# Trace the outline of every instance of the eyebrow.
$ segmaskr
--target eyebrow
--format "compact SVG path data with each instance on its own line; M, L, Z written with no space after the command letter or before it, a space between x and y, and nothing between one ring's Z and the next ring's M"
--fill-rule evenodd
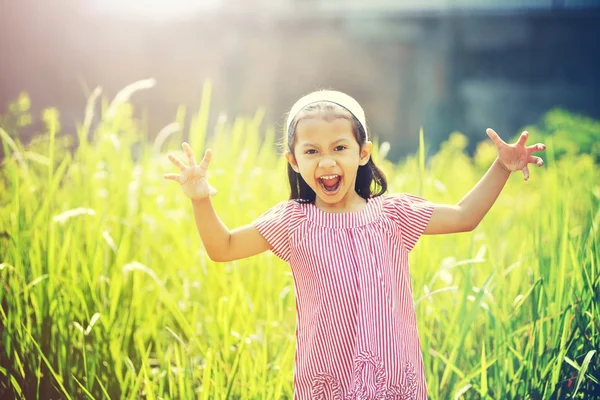
M332 145L333 146L339 143L344 142L349 142L349 140L345 138L340 138L333 142ZM321 147L317 145L312 143L304 143L300 146L303 147Z

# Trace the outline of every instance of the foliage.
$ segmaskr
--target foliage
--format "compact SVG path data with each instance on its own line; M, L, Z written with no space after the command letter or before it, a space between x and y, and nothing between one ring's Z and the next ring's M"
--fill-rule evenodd
M24 147L10 122L0 132L6 159L1 163L0 178L0 398L94 398L151 399L292 398L295 316L293 280L287 266L270 253L226 264L213 263L206 256L195 230L191 208L177 186L161 177L172 168L165 155L168 150L178 153L184 136L181 124L185 110L180 110L174 123L150 142L128 99L135 91L153 86L144 80L133 85L109 104L96 89L90 98L84 120L77 130L77 148L70 152L59 127L57 110L46 111L44 140ZM574 152L560 153L549 146L545 167L532 169L532 178L526 183L515 173L493 208L473 233L424 237L411 255L413 286L430 398L556 399L589 398L600 391L599 272L600 174L592 156ZM214 151L210 182L220 191L213 203L229 228L248 223L285 197L285 160L277 154L273 129L260 130L262 113L252 118L220 119L213 135L207 135L210 89L207 84L200 110L193 116L186 137L198 155L209 145ZM407 191L437 202L456 203L477 181L490 163L482 151L473 160L465 154L466 139L455 133L425 165L424 151L398 165L378 158L389 180L391 192ZM390 148L384 142L374 156L384 156Z
M530 132L532 143L550 139L553 145L554 153L557 158L586 154L590 155L596 164L600 164L600 122L584 116L570 113L566 110L560 108L556 108L547 112L542 118L539 124L535 126L524 128Z

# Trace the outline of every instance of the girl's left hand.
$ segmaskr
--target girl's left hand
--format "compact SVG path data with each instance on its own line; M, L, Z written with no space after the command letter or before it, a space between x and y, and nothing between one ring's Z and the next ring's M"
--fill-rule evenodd
M500 161L509 172L520 170L522 170L525 180L528 180L529 174L528 164L535 164L540 167L543 165L543 160L539 157L530 155L534 152L542 151L546 149L545 145L540 143L530 146L525 146L528 136L528 132L524 131L517 142L513 144L508 144L502 140L496 132L490 128L485 131L497 147L498 153L498 157Z

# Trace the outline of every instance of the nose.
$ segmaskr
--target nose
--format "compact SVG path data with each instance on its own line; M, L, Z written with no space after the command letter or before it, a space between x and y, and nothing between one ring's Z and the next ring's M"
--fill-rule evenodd
M322 159L319 162L319 167L322 168L327 168L334 167L336 164L335 160L331 158L327 157Z

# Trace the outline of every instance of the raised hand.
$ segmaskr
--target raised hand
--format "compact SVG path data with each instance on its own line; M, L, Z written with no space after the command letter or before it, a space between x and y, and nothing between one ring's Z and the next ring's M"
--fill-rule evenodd
M497 147L498 157L501 162L507 170L511 172L513 171L522 170L525 180L529 180L529 173L528 164L535 164L540 168L543 164L543 160L539 157L531 155L532 153L545 150L546 148L545 144L540 143L530 146L525 146L528 136L528 132L524 131L516 143L512 144L508 144L502 140L496 132L489 127L486 131L487 134Z
M177 157L172 154L168 155L170 161L179 168L182 174L164 174L164 178L176 181L180 184L185 195L194 200L198 200L213 196L217 193L216 189L209 184L207 178L207 171L212 155L211 150L207 149L203 158L200 164L196 164L195 157L191 148L185 141L182 145L184 151L187 156L189 165L187 166Z

